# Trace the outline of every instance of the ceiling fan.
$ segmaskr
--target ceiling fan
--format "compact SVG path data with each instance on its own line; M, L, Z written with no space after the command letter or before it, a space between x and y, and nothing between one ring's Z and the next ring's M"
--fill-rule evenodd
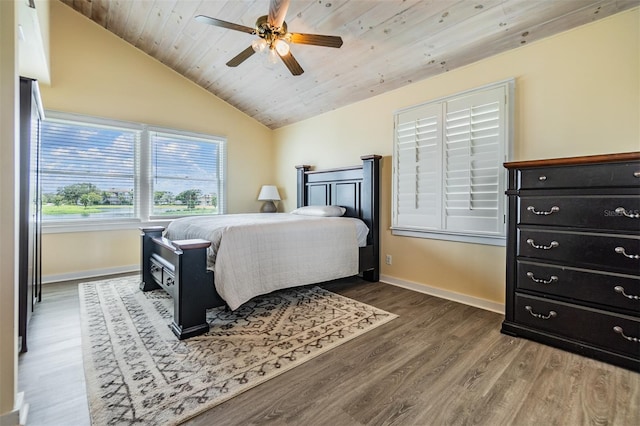
M275 62L279 56L289 70L294 75L301 75L304 71L290 51L289 43L303 44L339 48L343 43L341 37L337 36L295 33L289 33L284 19L289 7L290 0L270 0L269 14L258 18L253 28L202 15L194 17L197 21L211 25L256 35L260 38L254 40L250 46L225 64L230 67L236 67L257 52L268 53L270 61Z

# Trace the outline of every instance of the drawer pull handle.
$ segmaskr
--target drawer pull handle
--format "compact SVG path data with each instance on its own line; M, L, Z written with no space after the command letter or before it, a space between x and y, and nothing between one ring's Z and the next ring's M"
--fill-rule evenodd
M622 327L618 326L614 326L613 328L614 332L618 333L619 334L624 338L629 341L634 342L640 342L640 338L627 336L624 333L624 331Z
M527 277L531 279L533 281L537 283L548 284L558 281L558 277L553 275L551 276L549 280L540 279L536 278L532 272L527 272Z
M636 219L640 218L640 213L635 213L627 212L627 210L623 207L619 207L615 209L615 213L620 214L618 215L623 215L630 218L634 218Z
M166 284L168 286L170 286L174 284L174 280L173 279L169 277L168 279L167 277Z
M624 287L620 286L615 286L614 289L614 291L620 294L629 299L634 300L640 300L640 296L636 295L630 295L625 293L625 291Z
M152 264L150 269L152 273L157 272L160 270L160 267L157 266Z
M531 246L536 249L549 250L553 248L559 247L559 243L556 241L552 241L549 246L540 245L536 245L534 240L532 239L527 239L526 242Z
M636 171L638 172L634 172L633 175L634 177L639 178L640 178L640 171Z
M532 316L540 319L547 320L551 318L557 317L557 313L553 310L549 311L548 315L539 314L534 312L533 313L533 308L529 305L525 306L525 308Z
M554 206L548 211L536 211L535 207L533 206L528 206L527 209L530 212L536 215L550 215L559 211L561 210L558 206Z
M628 258L633 259L640 259L640 255L634 254L627 254L624 247L616 247L615 250L616 253L621 254Z
M547 177L543 175L542 175L538 177L538 180L541 181L546 181Z

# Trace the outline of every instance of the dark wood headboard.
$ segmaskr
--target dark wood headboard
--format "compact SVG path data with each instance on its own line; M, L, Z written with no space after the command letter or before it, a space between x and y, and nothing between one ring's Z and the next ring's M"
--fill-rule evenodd
M297 172L297 207L316 205L336 205L346 208L345 216L359 218L364 221L370 230L366 242L372 251L371 256L377 272L379 263L380 183L380 161L382 157L378 155L361 156L363 164L358 166L316 171L310 171L311 167L307 165L296 166Z

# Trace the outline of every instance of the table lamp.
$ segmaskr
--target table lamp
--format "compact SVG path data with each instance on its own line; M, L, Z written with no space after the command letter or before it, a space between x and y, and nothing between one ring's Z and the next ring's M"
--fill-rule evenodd
M260 191L258 198L259 201L265 201L260 210L263 213L273 213L277 211L274 201L278 201L281 200L279 193L276 186L272 185L263 185Z

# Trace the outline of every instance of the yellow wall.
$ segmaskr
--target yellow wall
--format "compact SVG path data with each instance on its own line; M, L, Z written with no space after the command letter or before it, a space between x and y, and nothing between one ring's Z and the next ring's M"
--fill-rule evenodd
M137 270L140 260L140 232L137 228L111 231L52 233L43 235L43 282L66 280L81 277L86 277Z
M640 103L639 36L640 8L631 10L402 88L280 129L275 131L277 179L287 193L295 192L295 180L291 178L292 164L312 164L320 168L357 164L361 154L383 154L382 235L382 255L393 255L393 266L382 265L382 273L386 279L427 286L497 303L504 303L505 248L499 247L392 236L389 230L391 222L391 158L393 138L393 114L395 110L512 77L516 79L514 160L534 159L634 151L640 150ZM290 197L283 202L285 211L295 207L295 200Z
M272 131L178 74L60 2L52 1L50 13L51 86L41 85L41 94L45 108L54 110L143 123L226 137L228 144L228 212L257 212L261 204L256 200L260 185L274 181L273 162ZM102 271L139 264L139 231L133 229L128 231L77 233L46 233L43 237L43 278L87 271Z

